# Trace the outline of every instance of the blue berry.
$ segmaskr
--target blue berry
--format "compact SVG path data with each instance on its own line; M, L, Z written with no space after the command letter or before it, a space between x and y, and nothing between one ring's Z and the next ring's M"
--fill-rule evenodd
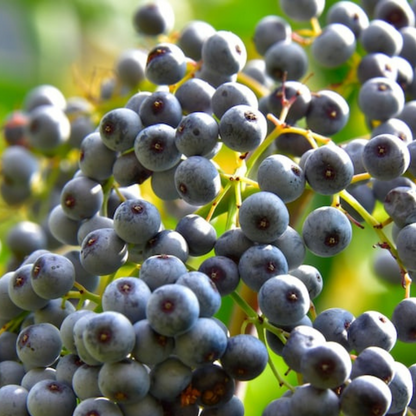
M186 63L185 56L181 48L174 44L170 43L161 43L156 46L148 53L145 71L146 77L153 83L159 85L169 85L174 84L181 80L184 76L186 71Z
M169 357L174 352L174 338L162 335L153 330L147 319L143 319L134 323L133 327L136 335L136 339L134 347L132 351L132 356L141 363L151 366L163 361Z
M298 325L291 331L288 339L282 350L282 356L286 364L292 369L297 372L300 372L301 366L301 360L305 352L309 349L326 342L325 337L315 328L305 325Z
M351 29L357 39L361 33L369 24L369 18L361 6L351 1L338 1L330 6L327 12L326 16L326 20L328 24L335 23L339 23L343 24Z
M198 271L191 271L182 275L177 279L176 283L189 287L196 295L198 299L200 307L200 317L212 317L219 309L221 305L221 296L215 284L205 273Z
M191 329L198 319L200 309L198 299L192 290L185 286L174 284L166 284L154 290L149 298L146 309L146 315L152 328L157 332L163 335L170 336L176 336Z
M188 386L192 378L192 371L190 367L173 355L165 360L155 365L150 372L150 388L149 393L158 400L171 402L180 395L183 390Z
M351 379L353 379L363 375L370 375L378 378L388 384L392 381L395 371L395 367L394 365L395 361L392 355L384 349L376 346L371 346L362 350L353 362L351 373Z
M330 136L341 131L348 121L350 113L349 106L346 100L340 94L330 90L320 90L314 95L313 95L306 114L306 123L308 128L315 132L326 136Z
M278 196L270 192L265 191L261 191L247 197L242 202L239 213L239 220L241 229L246 236L253 241L261 243L271 243L277 239L287 228L289 221L289 214L285 204Z
M99 125L99 133L104 144L110 149L114 151L125 151L132 148L136 137L143 127L142 121L136 112L128 108L116 108L106 113L101 119Z
M389 387L382 381L378 378L370 375L363 375L352 380L343 391L340 398L341 410L347 416L362 416L378 414L386 414L391 404L392 396Z
M269 279L275 276L288 273L288 265L285 257L281 251L276 247L274 245L258 244L247 249L241 257L238 266L239 274L242 281L254 291L258 292L263 284Z
M232 293L237 287L240 281L240 278L237 265L233 260L225 256L220 256L215 256L209 257L202 262L199 267L199 271L205 273L215 284L222 297Z
M204 205L214 200L220 191L221 183L219 174L213 162L201 156L191 156L182 162L177 168L174 176L175 180L175 186L181 198L186 202L192 205Z
M258 169L257 178L258 183L261 190L271 192L280 197L284 203L295 201L304 191L306 182L303 170L293 161L287 156L279 154L269 156L261 162Z
M133 16L133 25L135 30L140 34L151 36L155 36L168 33L172 30L175 20L174 11L169 1L163 0L155 0L144 4L140 5L136 10Z
M367 28L362 31L360 37L360 42L367 53L380 52L390 56L397 55L401 50L403 43L403 39L400 34L400 32L389 23L381 19L376 18L371 20Z
M289 405L290 414L301 416L315 415L318 416L335 416L339 415L339 398L335 392L329 389L323 389L317 388L308 383L298 386L290 398L290 407Z
M322 333L327 341L332 341L337 342L344 346L349 352L352 349L348 340L348 329L352 322L355 318L353 314L346 309L334 307L325 310L319 313L313 323L313 327Z
M23 387L16 384L10 384L4 386L0 388L0 401L2 404L2 410L0 410L0 415L3 416L13 415L16 416L27 416L28 414L26 403L27 399L28 393L27 389Z
M237 82L225 82L217 87L211 98L212 110L215 116L219 119L231 108L237 105L245 105L250 107L253 109L257 109L258 105L257 97L251 89L245 85Z
M181 153L188 157L196 155L204 156L213 150L217 144L218 140L219 129L218 124L214 118L208 114L203 112L195 111L184 117L180 123L176 130L175 141L176 146Z
M175 230L181 234L185 239L188 245L189 251L189 255L194 256L199 256L207 254L213 249L217 239L217 233L212 224L199 215L195 214L188 214L180 219L176 225Z
M144 281L133 277L122 277L113 281L107 285L102 295L102 306L104 311L114 311L119 312L126 316L133 323L145 318L145 313L147 302L151 292L149 288Z
M214 35L216 31L212 25L202 20L192 20L185 25L181 30L177 42L180 47L186 56L198 61L201 59L201 55L202 49L204 43L210 36Z
M104 196L102 187L100 183L84 176L79 176L73 178L66 183L61 190L60 199L62 208L65 214L71 219L78 221L85 219L90 218L99 212L103 203Z
M211 363L222 357L227 346L227 336L214 319L201 317L195 323L188 331L175 337L175 353L180 360L191 368L196 368L208 363Z
M72 416L77 404L76 397L71 387L64 383L52 380L42 380L35 384L30 391L27 397L27 408L31 416L52 416L58 412L63 416Z
M399 114L403 109L405 101L404 93L400 86L395 81L385 77L376 77L368 80L360 87L358 100L359 106L364 114L371 120L379 120L384 121Z
M100 275L105 275L113 273L119 269L127 260L128 253L126 242L119 237L113 228L103 228L90 232L84 239L81 246L81 263L84 268L92 274Z
M287 274L282 274L268 279L261 287L258 293L258 297L259 307L267 318L276 325L291 325L301 320L307 313L310 307L310 300L307 288L302 281L294 276Z
M71 261L62 255L50 253L51 254L44 254L35 261L32 268L31 279L33 290L41 297L47 299L54 299L63 296L72 288L75 281L75 269Z
M181 158L181 153L176 146L175 135L175 129L167 124L159 123L144 128L138 135L134 143L134 152L141 165L151 171L165 171L177 165Z
M121 203L114 213L114 230L120 238L127 242L137 244L145 244L147 241L155 236L159 230L161 225L161 219L160 214L155 205L143 199L131 199Z
M98 385L102 395L119 404L130 403L134 403L144 398L150 390L150 378L148 370L144 365L130 358L119 361L111 363L106 363L100 368L98 376Z
M397 331L397 338L403 342L412 343L416 342L416 328L414 324L414 317L416 313L416 302L414 297L410 297L400 301L395 307L392 316L392 321Z
M87 416L94 413L98 414L102 416L123 416L123 412L121 411L119 406L115 403L104 397L92 397L84 400L78 404L74 411L73 416Z
M261 112L256 109L246 105L236 105L226 111L222 116L219 125L219 130L222 142L232 150L240 152L247 152L256 149L262 142L266 136L267 132L267 124L266 119Z
M306 74L308 67L308 59L305 51L299 44L289 41L280 41L273 44L266 52L264 57L266 65L266 73L275 81L282 82L284 79L298 81Z
M245 45L237 35L231 32L222 30L215 33L205 40L202 46L201 56L205 66L225 75L232 75L238 73L245 65L247 58L247 53Z
M363 150L362 159L363 164L366 169L374 178L382 180L392 180L402 175L408 168L410 161L410 154L406 143L396 136L385 133L376 136L369 140Z
M140 279L142 279L152 291L161 286L171 283L171 284L175 283L180 276L188 272L184 263L177 257L173 255L162 254L148 257L142 263L139 274Z
M353 349L358 353L367 347L372 346L377 346L386 350L389 351L393 348L396 343L397 337L397 332L395 327L391 320L381 313L374 311L367 311L356 317L356 318L351 324L348 329L348 340Z
M331 389L339 387L349 379L352 365L350 356L347 350L340 344L332 341L328 341L306 351L301 360L301 373L309 383L315 387L322 389Z
M314 254L321 257L331 257L341 252L350 244L352 237L352 229L351 224L345 214L336 208L328 206L329 207L321 207L314 210L307 215L302 228L302 234L306 247Z
M264 55L269 48L275 43L279 41L282 41L291 39L292 30L290 24L282 17L273 15L269 15L264 17L258 21L256 25L253 37L253 41L255 45L256 50L260 55Z
M341 23L331 23L324 27L320 35L315 38L312 44L311 53L317 64L327 68L336 68L346 63L356 50L356 39L352 30L347 26Z
M323 11L325 6L325 0L314 0L310 1L304 0L297 0L293 1L289 0L280 0L280 5L284 13L290 18L296 21L307 21L315 17L319 17Z
M211 99L215 92L215 88L207 82L202 79L196 78L191 78L180 85L175 92L175 96L178 100L185 115L194 112L204 112L211 115L213 113L212 108Z
M228 339L227 347L220 360L222 366L235 380L245 381L257 378L264 370L268 361L268 354L267 349L263 343L257 338L252 335L246 334L239 334Z
M103 366L92 366L85 364L83 364L77 368L73 375L71 384L74 391L77 396L80 400L84 400L90 398L103 396L98 385L98 377L100 370Z
M139 110L139 117L142 121L144 126L150 126L150 125L163 123L175 128L176 128L182 118L182 109L179 101L174 94L166 91L156 91L144 99ZM139 132L140 130L136 132L136 137Z
M132 324L129 319L120 312L110 311L106 311L90 317L82 333L83 341L87 350L93 358L103 363L112 363L122 360L130 354L134 346L135 340L135 333Z
M324 195L330 195L339 192L347 187L350 183L354 174L354 166L347 152L338 146L332 145L326 145L313 150L307 159L304 168L305 176L307 181L314 191Z
M42 323L28 326L19 333L16 343L16 350L20 360L26 365L32 367L46 367L53 364L59 357L62 347L62 342L59 330L53 325L49 323Z

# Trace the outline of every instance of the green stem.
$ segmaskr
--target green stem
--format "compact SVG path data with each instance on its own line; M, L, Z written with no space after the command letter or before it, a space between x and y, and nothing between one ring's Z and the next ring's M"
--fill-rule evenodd
M269 134L265 139L252 153L246 162L247 170L246 176L250 176L250 173L255 163L263 153L277 138L282 132L282 126L276 126Z
M263 329L267 330L277 336L282 343L286 344L289 333L269 323L267 319L263 317L263 321L261 324L263 328Z
M4 332L16 332L24 320L30 313L30 311L23 311L18 315L0 328L0 335Z
M245 313L249 318L253 318L257 319L258 315L256 311L240 296L238 292L234 291L234 292L230 294L230 295L233 300Z
M343 189L339 194L346 202L350 204L352 208L356 210L361 217L365 220L366 223L374 229L378 236L380 240L378 244L381 248L388 249L389 251L396 261L401 271L403 277L402 284L405 290L405 298L410 297L410 286L412 281L407 272L402 262L399 257L397 250L394 245L390 238L387 236L383 230L383 224L381 223L375 218L347 191Z
M271 357L270 352L268 355L268 364L271 370L278 381L280 387L283 386L287 387L289 390L293 391L296 389L282 377L277 370ZM263 345L267 345L267 344L265 336L265 330L263 327L263 323L258 322L256 325L256 329L258 334L258 338L265 344Z

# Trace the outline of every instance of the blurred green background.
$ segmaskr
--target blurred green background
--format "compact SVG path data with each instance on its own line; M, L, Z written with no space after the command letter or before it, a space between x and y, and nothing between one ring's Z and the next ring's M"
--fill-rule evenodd
M60 88L67 97L97 93L100 82L112 76L115 60L124 50L145 45L150 41L141 38L133 31L132 14L140 2L135 0L0 0L0 114L1 120L13 110L19 108L28 89L42 83L53 84ZM347 250L332 259L321 259L309 254L305 262L317 266L324 277L324 291L315 304L318 311L331 307L343 307L357 315L367 310L377 310L390 317L394 307L403 297L404 289L380 281L373 273L372 260L377 248L372 247L378 242L376 233L367 226L362 230L355 226L353 242ZM276 0L171 0L176 16L175 30L180 30L190 19L202 19L212 24L216 29L233 31L243 39L247 47L249 58L257 58L252 41L255 25L263 17L270 14L281 14ZM267 403L284 392L267 369L261 377L246 385L246 416L259 416ZM367 127L358 111L352 94L350 98L351 118L347 128L335 138L338 142L367 134ZM328 86L335 81L341 81L346 72L342 70L323 72L323 76L315 74L308 82L311 89ZM416 356L414 347L398 343L393 352L396 358L408 365L413 364ZM326 198L314 198L313 205L329 204ZM285 365L277 358L277 363L282 373L286 371ZM294 28L309 27L291 22ZM322 26L325 21L325 13L320 19ZM335 1L327 1L326 9ZM229 308L230 302L226 300L225 307ZM294 376L290 375L291 382L295 382ZM296 226L300 231L301 222Z

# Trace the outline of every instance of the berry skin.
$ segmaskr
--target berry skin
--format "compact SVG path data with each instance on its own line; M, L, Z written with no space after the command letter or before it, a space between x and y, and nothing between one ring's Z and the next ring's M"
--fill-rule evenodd
M258 297L259 307L268 319L276 325L290 325L298 322L305 316L309 309L310 305L310 300L307 288L301 280L292 275L285 274L273 277L266 281L259 290Z
M314 386L321 389L334 388L341 386L349 378L352 366L350 356L346 349L341 345L335 342L327 341L326 343L317 346L306 351L301 361L301 371L305 378Z
M50 253L40 256L33 265L31 276L33 290L41 297L47 299L55 299L65 295L73 286L75 279L75 269L71 261L64 256Z
M158 45L149 52L146 63L145 74L148 79L155 84L160 85L167 85L174 84L179 81L184 77L186 69L186 63L185 56L181 49L174 44L167 43L163 43Z
M363 375L352 380L350 384L345 388L341 395L340 401L342 413L348 416L370 416L376 414L386 414L391 404L392 399L392 395L388 386L381 380L373 376Z
M416 329L414 317L416 313L416 299L412 297L401 300L401 302L397 304L393 312L392 321L397 331L397 338L403 342L412 343L416 343Z
M253 241L260 243L271 243L277 239L287 228L289 221L289 214L284 202L276 195L265 191L261 191L251 195L244 200L240 208L239 215L240 227L246 237Z
M269 279L277 275L283 274L287 274L288 270L288 265L284 255L278 248L270 244L258 244L247 249L241 257L238 266L240 277L243 282L253 290L258 292L263 284Z
M306 247L314 254L321 257L328 257L336 255L345 249L349 244L352 238L352 229L351 224L345 214L333 207L320 207L311 212L304 221L302 232L303 237Z
M397 331L392 321L382 314L375 311L367 311L358 316L351 324L348 329L348 340L353 349L358 353L367 347L372 346L377 346L386 350L389 351L394 347L397 339Z
M290 18L296 21L307 21L315 17L319 17L323 11L325 6L325 0L297 0L293 1L289 0L280 0L280 5L282 8L284 13Z
M259 146L266 136L267 132L267 124L266 119L261 112L246 105L237 105L226 111L221 118L219 125L219 132L223 143L232 150L240 152L247 152L253 150Z
M120 238L129 243L140 244L144 244L150 239L156 235L161 225L161 219L160 214L156 207L151 203L143 199L133 199L131 200L127 200L120 204L114 215L114 230Z
M314 95L313 95L306 114L306 121L308 128L315 132L326 136L330 136L342 130L348 121L349 117L349 107L346 100L339 94L330 90L320 90Z
M142 121L136 112L128 108L116 108L118 109L111 110L101 118L99 126L99 133L104 144L110 149L114 151L125 151L131 149L133 146L135 138L142 129L143 127Z
M354 167L350 157L346 151L340 147L332 145L326 145L311 151L310 155L306 160L304 171L306 180L315 192L325 195L330 195L339 192L347 187L351 182L354 172Z
M72 416L77 404L77 400L72 388L65 383L54 380L42 380L35 384L29 392L27 399L27 408L31 416L52 416L58 412L63 416Z
M98 275L105 275L117 271L127 260L128 253L126 242L117 235L113 228L103 228L90 232L84 239L81 246L81 263L87 272Z
M144 128L137 136L134 143L134 152L140 164L150 171L165 171L175 166L180 160L181 154L175 143L175 129L167 124L159 123Z
M262 161L259 167L257 177L258 183L261 190L272 192L281 198L285 203L295 201L304 191L306 182L303 170L294 162L288 157L283 155L275 154L268 157Z
M164 0L155 0L142 5L137 8L133 16L133 24L134 28L139 34L143 34L149 36L156 36L162 34L166 34L172 30L175 20L174 11L169 1Z
M350 58L355 51L356 47L356 42L355 35L349 27L339 23L332 23L323 28L322 33L313 41L311 52L318 65L329 68L334 68L342 65Z
M58 358L62 347L62 343L59 330L56 327L49 323L43 323L29 326L19 333L16 343L16 349L20 360L26 365L32 367L46 367L52 365Z
M166 284L153 291L148 301L146 309L146 315L152 328L157 332L166 336L177 336L191 329L198 319L200 310L198 299L192 290L185 286L174 284Z
M384 121L399 114L403 109L405 101L404 93L400 86L393 80L383 77L376 77L368 80L362 85L359 92L358 103L363 113L371 120L379 120Z
M239 37L233 33L228 31L217 31L202 44L201 56L205 66L218 72L225 75L232 75L238 73L245 65L247 58L247 53L245 45Z
M372 138L364 147L362 157L362 161L365 168L370 174L374 178L387 181L394 179L402 175L407 169L410 163L410 153L406 144L406 143L396 136L389 134L381 134Z
M306 74L308 66L307 56L303 48L296 43L288 41L280 41L273 44L266 52L264 57L266 65L266 73L275 81L281 82L285 79L292 81L298 81Z
M252 380L260 375L266 367L268 360L268 353L264 344L257 338L248 334L240 334L228 339L227 347L220 360L222 366L234 379L242 381Z
M133 350L135 339L135 335L133 326L129 319L121 313L113 311L106 311L91 317L88 321L82 335L85 346L92 357L101 362L106 363L113 363L123 359Z
M208 203L215 199L219 192L221 185L220 176L215 166L210 160L200 156L192 156L181 162L175 172L174 178L175 182L175 186L181 198L186 202L192 205L203 205Z

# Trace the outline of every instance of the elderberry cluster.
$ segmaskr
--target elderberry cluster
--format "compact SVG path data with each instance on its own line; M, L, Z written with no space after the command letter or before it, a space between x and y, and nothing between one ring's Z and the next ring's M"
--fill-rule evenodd
M400 343L416 343L416 298L411 296L412 276L416 270L416 109L416 3L403 0L339 1L327 6L324 0L283 0L251 30L255 57L239 36L196 19L177 29L173 7L166 0L151 0L131 12L141 47L123 52L115 64L114 79L102 84L98 100L65 96L57 86L42 84L28 91L22 104L4 121L0 184L1 203L11 223L1 244L10 253L0 279L0 416L242 416L361 416L412 415L416 413L416 363L408 366L396 358L393 348ZM373 268L383 283L403 286L403 297L387 315L370 309L356 315L340 306L319 310L314 302L324 290L325 272L306 262L307 257L336 258L365 227L373 230L377 251ZM242 386L263 374L267 367L272 370L276 397L254 413L248 413ZM310 73L339 71L343 81L312 90ZM353 109L369 133L362 137L344 137ZM230 300L234 306L230 320L222 317Z

